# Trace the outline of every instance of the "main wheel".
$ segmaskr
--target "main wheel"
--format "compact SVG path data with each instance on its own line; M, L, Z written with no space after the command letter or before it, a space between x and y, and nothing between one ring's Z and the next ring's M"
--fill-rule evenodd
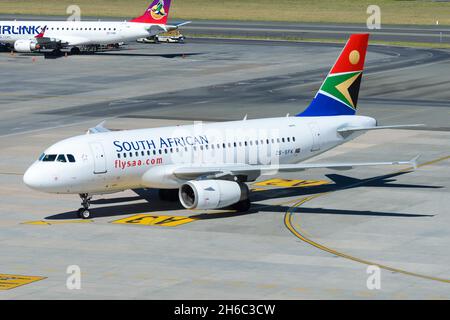
M91 216L90 210L82 208L81 208L78 210L78 214L79 218L84 219L89 219Z
M249 211L251 207L251 203L250 199L246 199L237 203L232 206L232 209L236 210L238 212L245 212Z
M71 48L70 53L71 51L71 55L79 55L81 52L80 48L76 47L72 47L74 48Z

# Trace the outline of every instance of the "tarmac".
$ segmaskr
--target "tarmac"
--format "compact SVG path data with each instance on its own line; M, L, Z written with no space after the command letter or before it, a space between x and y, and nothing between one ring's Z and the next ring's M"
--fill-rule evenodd
M136 193L132 191L96 197L93 203L93 219L80 221L75 213L80 201L76 196L42 194L28 189L22 182L22 174L47 146L64 138L81 134L105 119L108 128L117 129L155 127L204 121L209 122L275 116L300 113L311 100L340 50L340 45L296 42L195 39L183 44L132 44L120 51L47 59L41 55L0 53L0 102L2 113L0 120L0 242L0 299L381 299L450 299L450 222L448 189L450 185L450 103L450 51L382 46L370 46L359 102L359 113L377 118L380 125L422 123L426 126L412 130L387 130L370 132L310 161L372 161L405 160L421 155L418 169L402 167L374 167L347 171L315 170L286 175L264 176L251 186L253 207L246 215L224 210L208 211L186 211L176 203L159 201L154 190ZM74 265L81 269L81 290L69 290L67 268ZM369 289L370 275L367 268L372 265L380 266L380 289Z

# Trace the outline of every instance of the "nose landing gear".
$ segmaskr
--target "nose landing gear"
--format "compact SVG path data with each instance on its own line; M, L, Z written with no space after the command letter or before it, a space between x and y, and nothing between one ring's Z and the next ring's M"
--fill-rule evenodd
M89 209L90 205L90 202L92 198L89 194L80 194L80 198L82 199L82 203L81 204L83 207L78 210L78 214L79 218L84 219L88 219L91 217L91 213Z

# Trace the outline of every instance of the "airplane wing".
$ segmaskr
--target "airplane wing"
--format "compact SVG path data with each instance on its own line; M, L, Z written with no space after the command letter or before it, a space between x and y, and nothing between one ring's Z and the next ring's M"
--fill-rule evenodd
M64 44L68 46L76 46L83 45L89 43L89 39L88 39L81 37L65 36L57 40L61 41Z
M337 130L338 133L351 133L359 131L366 131L375 130L388 129L403 128L416 127L420 127L425 125L423 124L411 124L409 125L397 125L385 126L365 127L344 127Z
M278 172L294 172L312 169L316 169L325 168L337 170L348 170L355 167L370 166L401 165L409 165L416 170L419 156L417 156L408 161L369 162L357 163L306 163L292 164L270 165L257 165L235 164L211 165L206 164L203 166L194 166L180 167L173 170L173 175L181 179L186 179L207 178L213 179L231 175L231 176L246 175L258 176L264 174L274 174Z

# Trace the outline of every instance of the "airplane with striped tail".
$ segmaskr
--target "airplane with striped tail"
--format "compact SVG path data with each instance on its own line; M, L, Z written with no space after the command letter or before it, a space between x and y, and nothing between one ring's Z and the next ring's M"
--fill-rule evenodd
M132 130L114 131L105 128L103 123L89 130L87 135L76 136L56 143L48 148L26 172L23 179L25 184L35 190L59 194L79 194L82 200L82 207L77 211L80 217L86 219L91 217L90 202L94 195L119 192L130 189L154 188L160 190L161 199L177 199L186 209L214 209L231 207L239 211L246 211L250 209L249 189L246 183L254 181L263 175L271 175L281 172L295 172L323 168L343 170L363 166L402 165L416 167L417 157L406 161L340 162L303 162L349 141L370 130L408 127L404 125L392 126L377 126L377 121L370 117L356 115L359 91L369 39L369 34L354 34L350 38L310 105L302 112L294 116L250 120L246 117L239 121Z

